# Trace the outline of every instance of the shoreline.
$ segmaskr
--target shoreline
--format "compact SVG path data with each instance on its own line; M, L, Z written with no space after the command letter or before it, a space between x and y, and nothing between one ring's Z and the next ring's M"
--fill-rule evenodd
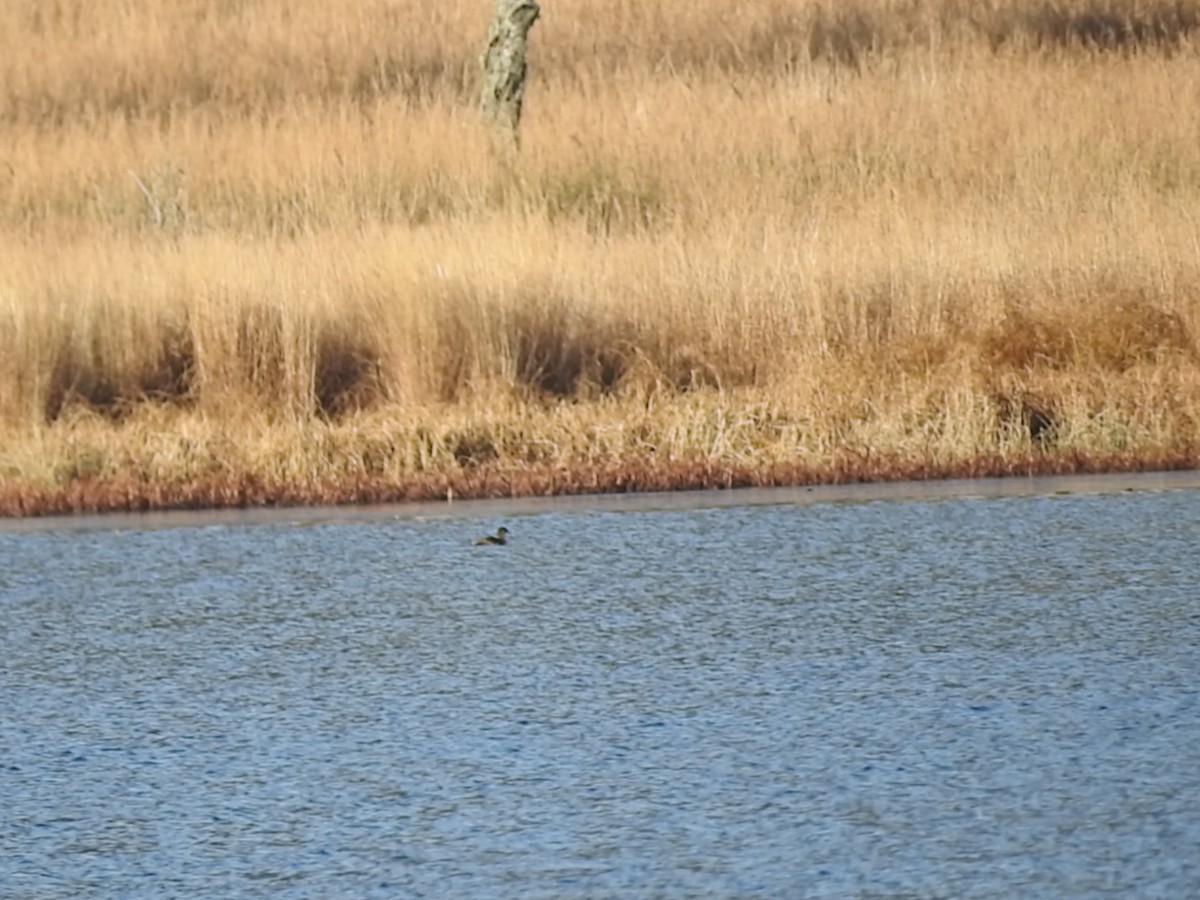
M143 512L106 512L0 519L0 535L115 530L155 530L186 527L246 527L266 525L310 526L354 522L445 519L483 520L554 513L565 514L720 508L728 506L803 505L829 503L925 502L1069 495L1091 495L1200 489L1200 467L1189 469L897 481L701 490L537 496L322 506L300 505L292 506L158 510Z
M381 506L452 506L456 503L583 497L707 494L748 489L829 488L852 486L912 485L956 481L1016 481L1021 479L1145 475L1200 471L1200 458L1193 454L1145 456L1125 454L1094 458L1076 454L1037 453L1022 457L992 455L951 464L844 457L821 467L775 463L760 466L714 462L673 462L634 469L627 465L533 466L506 468L484 466L395 480L365 476L332 480L318 485L252 475L176 483L138 481L132 478L80 479L50 489L0 481L0 528L11 522L132 514L304 509L362 509Z

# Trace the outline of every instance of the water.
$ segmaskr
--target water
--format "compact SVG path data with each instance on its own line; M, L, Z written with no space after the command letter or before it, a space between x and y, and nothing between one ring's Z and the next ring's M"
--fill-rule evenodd
M541 897L604 896L941 897L1183 897L1200 895L1200 490L1104 494L698 507L545 504L535 509L474 507L456 516L277 514L249 524L235 516L175 520L173 528L138 529L134 518L0 534L0 897ZM473 548L471 538L504 523L514 532L508 547Z

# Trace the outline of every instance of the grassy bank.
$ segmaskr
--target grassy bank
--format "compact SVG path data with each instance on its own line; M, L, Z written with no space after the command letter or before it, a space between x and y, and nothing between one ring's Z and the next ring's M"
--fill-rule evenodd
M489 12L485 3L370 3L344 15L314 1L22 3L0 31L0 513L357 500L1193 466L1200 464L1200 57L1200 2L767 2L735 17L712 0L623 3L548 0L534 33L520 167L492 161L473 108L475 62Z

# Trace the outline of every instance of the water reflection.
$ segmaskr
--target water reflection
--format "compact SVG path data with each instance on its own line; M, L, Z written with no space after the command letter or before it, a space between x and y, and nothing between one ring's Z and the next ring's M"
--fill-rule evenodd
M0 536L1 691L0 881L19 896L158 896L169 893L389 896L570 895L995 896L1192 895L1200 886L1200 775L1195 544L1200 532L1200 492L588 511L533 510L480 517L370 518L322 523L193 526L144 531L43 532ZM472 547L474 538L503 524L513 531L504 547Z

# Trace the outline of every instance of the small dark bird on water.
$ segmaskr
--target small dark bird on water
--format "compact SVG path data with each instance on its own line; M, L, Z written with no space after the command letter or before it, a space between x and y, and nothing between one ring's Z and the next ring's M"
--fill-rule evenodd
M474 545L502 545L506 544L508 531L506 527L500 527L497 531L495 535L486 535L474 541Z

